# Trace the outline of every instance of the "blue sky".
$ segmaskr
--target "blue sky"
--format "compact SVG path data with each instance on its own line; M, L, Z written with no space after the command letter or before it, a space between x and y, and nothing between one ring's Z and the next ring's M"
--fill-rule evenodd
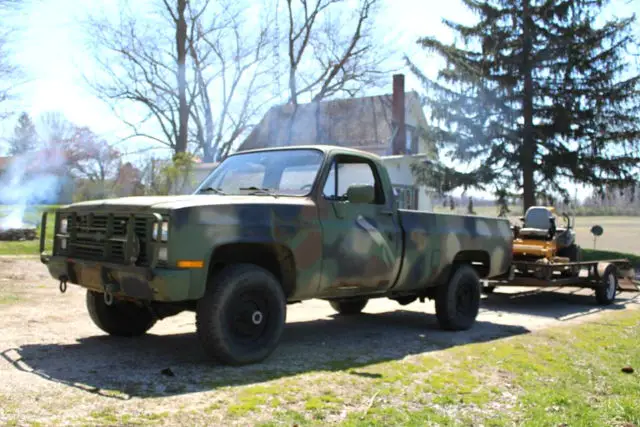
M28 111L34 117L46 111L60 111L75 124L88 126L96 132L112 140L128 135L129 131L112 113L110 109L92 94L82 79L83 72L90 72L93 66L84 35L79 24L87 13L96 13L98 6L105 9L104 13L115 12L118 4L116 0L101 2L73 0L27 0L26 8L11 18L11 23L19 29L14 35L15 61L24 68L29 82L20 88L20 98L14 109ZM427 58L414 41L421 36L433 35L449 41L452 36L441 22L443 17L465 22L473 20L473 15L457 0L387 0L377 20L377 30L386 45L394 48L398 67L403 65L402 55L406 53L417 61L430 74L434 74L441 63L437 58ZM611 9L615 14L628 14L634 11L640 12L640 0L615 0ZM420 90L420 84L405 70L407 90ZM8 136L13 127L15 121L6 121L0 130L0 135ZM391 92L391 76L389 76L389 87L374 92Z

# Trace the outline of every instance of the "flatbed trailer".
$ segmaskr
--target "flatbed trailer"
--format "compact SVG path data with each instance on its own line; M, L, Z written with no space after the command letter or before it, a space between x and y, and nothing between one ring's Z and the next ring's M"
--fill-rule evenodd
M526 261L513 261L508 276L484 281L483 292L490 295L496 287L538 287L542 288L555 287L566 287L589 288L594 290L596 300L599 305L608 305L614 302L616 295L618 291L639 291L640 282L632 264L628 259L612 259L610 260L603 260L557 263L545 263Z

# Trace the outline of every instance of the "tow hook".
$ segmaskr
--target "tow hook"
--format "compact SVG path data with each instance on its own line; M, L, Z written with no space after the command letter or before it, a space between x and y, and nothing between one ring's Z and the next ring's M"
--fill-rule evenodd
M59 290L61 293L65 293L67 289L67 277L65 276L60 276Z
M106 290L105 291L103 295L104 295L104 302L107 306L111 306L113 303L113 295L110 291Z

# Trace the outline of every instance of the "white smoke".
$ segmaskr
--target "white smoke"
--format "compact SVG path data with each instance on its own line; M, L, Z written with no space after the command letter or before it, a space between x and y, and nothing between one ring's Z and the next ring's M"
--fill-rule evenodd
M36 152L31 152L8 158L7 168L0 176L0 204L9 206L9 213L0 220L0 229L19 228L24 228L35 224L25 224L25 213L29 206L41 204L56 200L62 189L65 165L65 156L61 149L54 147Z

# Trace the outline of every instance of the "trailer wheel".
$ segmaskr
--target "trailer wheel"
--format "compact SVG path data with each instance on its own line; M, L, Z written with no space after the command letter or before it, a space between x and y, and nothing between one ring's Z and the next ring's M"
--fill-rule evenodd
M467 330L473 325L478 314L481 296L481 287L479 278L477 272L469 265L461 265L456 269L448 283L438 286L436 298L436 315L441 328L447 330Z
M618 281L615 265L608 265L601 277L601 286L598 286L595 290L595 297L599 305L609 305L614 302L617 291L618 285Z

